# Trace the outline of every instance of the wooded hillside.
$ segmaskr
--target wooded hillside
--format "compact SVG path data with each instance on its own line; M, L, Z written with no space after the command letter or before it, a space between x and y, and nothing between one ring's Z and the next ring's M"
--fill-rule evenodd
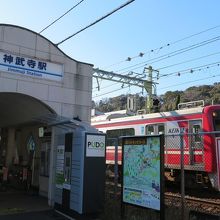
M214 85L210 85L196 86L190 87L184 91L169 91L159 97L160 100L159 111L169 111L177 109L177 107L178 103L185 102L195 101L200 100L204 100L206 105L213 103L215 104L220 103L220 83L214 83ZM129 94L125 95L121 95L116 97L110 98L106 98L101 100L97 103L93 102L93 107L102 112L107 112L121 110L126 109L127 102L127 98ZM145 107L145 103L146 97L144 97L138 94L135 95L136 100L137 110L140 109L144 109Z

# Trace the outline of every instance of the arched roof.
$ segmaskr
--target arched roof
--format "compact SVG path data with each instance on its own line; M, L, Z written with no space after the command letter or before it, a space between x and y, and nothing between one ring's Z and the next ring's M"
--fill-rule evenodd
M11 27L16 28L30 32L37 35L38 36L46 40L47 41L52 45L64 55L70 59L76 62L78 62L89 65L93 66L93 64L86 63L84 62L78 61L69 56L65 53L54 43L42 35L36 32L31 30L24 27L19 26L15 25L9 24L0 23L0 27Z
M9 92L0 92L0 127L18 126L19 125L35 123L37 118L41 117L43 115L53 114L56 115L55 111L47 105L41 101L31 96L25 95L25 94Z

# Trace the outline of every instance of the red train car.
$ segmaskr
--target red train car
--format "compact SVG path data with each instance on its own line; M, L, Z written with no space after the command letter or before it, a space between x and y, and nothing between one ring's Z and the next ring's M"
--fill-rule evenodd
M198 102L189 102L182 105L185 108L173 111L147 114L128 115L126 111L122 111L114 112L92 117L92 125L101 131L107 134L108 141L108 145L106 149L106 163L110 165L115 163L115 139L121 136L164 134L165 138L164 154L165 168L165 175L168 180L180 182L181 146L183 146L184 156L185 181L186 185L192 186L193 184L197 185L210 186L220 192L220 105L215 105L205 106L203 105L197 106ZM118 164L121 165L121 149L119 141L118 154Z

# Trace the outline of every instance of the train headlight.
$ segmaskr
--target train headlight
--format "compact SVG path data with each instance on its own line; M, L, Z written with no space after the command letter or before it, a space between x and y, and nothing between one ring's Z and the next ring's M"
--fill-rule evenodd
M214 111L212 114L213 117L217 117L218 116L217 112Z

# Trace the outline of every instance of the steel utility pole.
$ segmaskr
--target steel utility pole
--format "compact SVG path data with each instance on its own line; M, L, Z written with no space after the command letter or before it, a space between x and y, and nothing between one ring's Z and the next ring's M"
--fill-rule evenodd
M146 107L147 113L151 113L153 108L153 95L156 95L156 84L157 83L153 82L153 72L156 72L157 74L157 79L159 76L159 71L157 70L155 70L151 67L153 66L148 66L150 67L145 67L144 70L144 74L147 70L148 74L148 80L145 81L144 86L144 87L148 94L145 107ZM154 90L153 92L153 88L154 86Z
M126 84L132 86L136 86L141 87L141 88L146 90L148 94L146 102L146 109L149 114L152 110L153 102L152 104L153 88L154 86L154 95L155 93L156 87L156 83L151 79L153 78L152 76L153 72L157 72L158 75L160 71L154 70L151 66L147 67L149 68L145 67L143 73L139 74L140 73L130 72L126 75L122 75L117 73L107 71L96 68L93 69L93 77L96 78L98 86L98 90L100 90L100 87L98 79L102 79L116 82L121 83L122 83L122 85ZM144 79L146 78L146 70L148 70L148 79Z

